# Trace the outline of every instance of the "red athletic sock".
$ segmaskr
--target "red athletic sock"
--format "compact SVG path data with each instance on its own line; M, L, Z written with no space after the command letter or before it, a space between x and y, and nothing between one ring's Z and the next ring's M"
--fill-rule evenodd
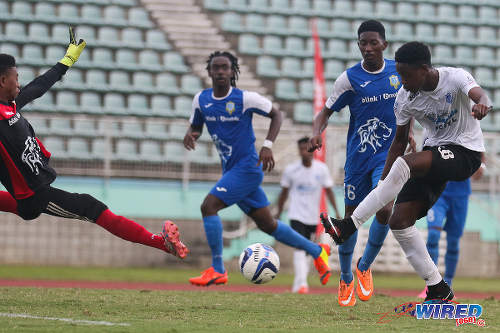
M8 212L12 213L17 214L17 203L15 199L11 196L9 192L4 191L0 191L0 211Z
M159 235L153 234L139 224L122 216L118 216L114 214L107 208L97 219L96 223L111 233L123 239L133 242L142 244L160 249L166 251L163 238Z

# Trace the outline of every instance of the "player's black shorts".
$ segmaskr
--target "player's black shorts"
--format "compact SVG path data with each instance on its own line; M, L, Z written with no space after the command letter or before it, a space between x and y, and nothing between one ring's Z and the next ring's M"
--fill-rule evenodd
M316 225L308 225L301 222L297 220L291 220L290 223L292 229L293 229L303 236L307 239L313 239L311 238L315 235L316 229Z
M432 153L432 162L430 170L426 176L417 178L410 178L403 187L396 199L396 204L411 201L419 201L426 202L425 209L420 213L418 218L425 216L427 212L437 200L443 191L448 181L462 181L467 179L481 166L481 152L473 151L459 145L443 145L445 146L426 147L422 150L430 150Z

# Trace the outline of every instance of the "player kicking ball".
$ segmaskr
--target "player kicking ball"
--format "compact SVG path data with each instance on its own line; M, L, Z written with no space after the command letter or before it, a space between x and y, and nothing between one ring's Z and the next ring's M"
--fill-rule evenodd
M235 204L246 214L254 220L259 229L269 234L282 243L305 251L314 258L314 264L320 275L321 284L326 284L331 274L328 262L330 247L325 244L318 245L307 239L282 222L273 218L269 208L269 202L261 186L264 175L263 171L271 171L274 167L274 159L271 147L279 132L282 120L281 112L273 107L271 101L254 92L239 90L236 86L239 70L238 60L232 53L216 51L209 56L206 69L212 81L212 88L206 89L196 94L193 100L190 122L184 140L184 147L189 150L195 149L195 143L202 133L203 125L205 124L221 159L222 176L205 198L201 206L205 232L212 255L212 266L202 272L200 276L189 279L191 284L202 286L227 283L228 277L222 258L223 244L222 223L217 211ZM268 134L258 156L254 145L255 137L252 125L253 113L271 118Z
M414 225L416 220L424 216L437 200L448 181L461 181L470 177L481 166L481 153L485 150L479 120L486 116L491 107L490 100L471 75L463 69L447 67L434 68L431 64L431 56L428 46L419 42L409 42L400 47L395 54L396 68L401 77L404 89L399 90L394 107L397 124L396 134L389 151L380 184L356 207L351 217L340 220L322 214L321 218L326 230L337 244L341 244L371 216L396 197L395 205L389 221L390 228L414 269L426 283L428 289L425 300L441 299L452 300L454 295L448 284L444 281L429 254L423 239ZM428 131L423 151L404 155L412 116Z
M60 217L78 219L95 223L120 238L159 249L183 259L189 253L188 249L180 240L177 226L172 221L165 221L161 234L153 234L140 225L124 217L113 214L105 204L87 194L69 193L51 186L56 177L56 172L49 164L50 154L37 137L31 125L19 112L25 105L47 92L66 72L78 59L86 44L84 40L76 41L72 27L69 28L70 42L65 56L56 65L21 89L18 80L15 58L6 54L0 54L0 181L8 192L0 191L0 210L16 214L25 220L33 220L43 213Z

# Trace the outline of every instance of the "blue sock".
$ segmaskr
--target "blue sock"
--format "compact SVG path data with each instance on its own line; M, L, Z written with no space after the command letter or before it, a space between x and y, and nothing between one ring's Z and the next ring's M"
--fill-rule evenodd
M277 240L285 244L295 248L303 250L314 258L317 258L320 254L322 250L321 246L307 239L287 225L278 220L277 223L277 227L275 231L270 234Z
M445 257L445 273L444 280L451 286L452 281L454 277L459 257L459 242L460 238L452 235L447 234L447 249Z
M221 219L218 215L209 216L203 217L204 227L208 243L211 250L212 258L212 265L215 271L219 273L224 273L225 271L222 255L223 250L222 225Z
M345 282L350 284L353 279L352 268L352 261L353 251L357 241L358 232L357 231L348 238L343 244L341 244L338 248L341 273L340 279Z
M438 262L439 252L439 248L440 230L433 228L429 228L428 231L428 235L427 244L426 244L428 252L430 256L436 265L437 267Z
M361 271L365 271L369 269L379 252L383 244L389 230L389 226L379 223L375 216L372 222L369 232L369 236L367 244L362 257L359 262L358 267Z

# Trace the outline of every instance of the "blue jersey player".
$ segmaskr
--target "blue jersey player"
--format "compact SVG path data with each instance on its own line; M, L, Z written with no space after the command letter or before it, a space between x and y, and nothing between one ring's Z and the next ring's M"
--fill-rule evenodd
M212 88L201 91L193 98L193 110L189 127L184 139L184 145L188 150L195 149L195 142L199 137L205 124L220 156L223 174L202 203L201 208L206 236L212 255L212 266L202 272L200 276L189 279L190 283L201 286L227 283L228 277L222 259L223 242L221 220L217 211L236 203L243 212L252 218L260 229L287 245L304 250L313 257L322 283L326 284L331 273L328 264L329 246L324 244L318 245L305 238L287 225L273 218L269 208L269 202L260 185L264 175L263 171L271 171L274 166L272 144L278 134L282 120L282 114L273 107L271 102L257 93L236 89L236 82L239 72L238 59L230 53L217 51L211 54L207 62L208 75L212 80ZM255 139L252 123L252 117L254 113L271 118L270 127L265 141L258 155L254 145Z
M453 278L454 278L459 257L459 243L464 230L467 214L469 201L469 197L471 193L471 180L467 179L463 181L449 181L440 197L433 206L427 213L428 234L427 241L427 249L433 261L437 266L439 255L439 242L442 229L446 232L447 244L445 258L445 271L444 280L451 288ZM481 166L472 177L474 179L479 179L482 175L486 165L482 162ZM427 288L418 296L421 298L426 298Z
M396 126L396 121L393 108L396 95L401 85L394 61L384 59L383 52L387 46L384 27L379 21L369 20L362 23L358 29L358 43L363 60L342 73L335 82L333 92L313 124L313 136L310 142L311 149L321 147L321 132L334 111L339 111L347 105L350 110L350 121L348 130L344 185L345 195L345 217L350 216L356 207L377 184L382 173L388 151L394 137ZM370 228L369 239L363 255L358 261L356 270L358 281L356 289L359 298L364 301L369 300L373 292L373 282L370 268L384 241L388 231L387 221L391 211L390 204L377 213ZM357 232L339 247L341 274L339 286L338 300L339 306L354 306L356 302L353 277L351 266L353 252L357 239Z

